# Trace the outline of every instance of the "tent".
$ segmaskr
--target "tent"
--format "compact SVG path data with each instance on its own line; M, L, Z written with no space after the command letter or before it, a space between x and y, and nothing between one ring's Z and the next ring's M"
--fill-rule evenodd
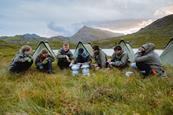
M33 57L34 61L36 58L44 48L45 49L48 51L49 55L50 55L55 58L56 57L53 51L49 45L50 44L46 41L41 41L38 45L35 51L34 52Z
M92 53L93 53L91 44L87 43L78 42L78 43L75 50L74 55L74 57L77 57L78 51L81 47L82 48L84 49L84 53L86 56L90 55L88 56L92 57Z
M160 57L161 58L161 62L165 65L168 65L173 66L173 37L166 46L163 52Z
M123 50L127 53L129 57L129 61L132 62L134 62L135 56L134 52L130 44L127 42L123 40L122 40L117 44L121 46Z

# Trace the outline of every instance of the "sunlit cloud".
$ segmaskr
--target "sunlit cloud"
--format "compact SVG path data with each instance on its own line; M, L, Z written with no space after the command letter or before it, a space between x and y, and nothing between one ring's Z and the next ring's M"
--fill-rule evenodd
M127 34L134 32L138 30L148 24L148 20L154 20L158 18L172 13L172 8L173 0L142 0L144 1L138 0L0 0L0 35L12 35L30 33L35 33L39 35L48 37L58 35L70 36L74 34L79 29L83 26L86 25L93 27L97 27L97 22L107 22L121 20L136 20L138 19L143 21L138 22L137 20L136 24L131 24L132 27L129 27L129 23L125 28L117 28L117 24L115 24L104 27L104 26L99 28L104 28L115 31L120 31ZM90 22L90 24L87 23Z

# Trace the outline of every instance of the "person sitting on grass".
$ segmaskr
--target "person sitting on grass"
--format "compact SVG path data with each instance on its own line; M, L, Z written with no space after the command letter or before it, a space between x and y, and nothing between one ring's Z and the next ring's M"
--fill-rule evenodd
M53 73L52 70L52 63L54 60L54 58L50 55L49 54L47 50L45 49L43 49L39 55L37 57L35 61L35 66L36 64L37 69L43 72L47 72L48 74L52 74Z
M72 70L73 76L79 75L78 74L80 69L82 69L82 71L83 75L87 75L85 76L89 75L89 70L91 62L92 61L89 55L87 55L84 53L84 49L83 48L79 48L78 51L78 52L77 56L72 64L70 64Z
M93 49L93 56L95 60L96 64L93 66L97 68L95 69L106 68L108 64L107 63L107 55L99 48L100 47L96 45L92 47Z
M65 42L63 45L63 49L62 47L58 52L57 58L58 62L58 64L57 64L61 70L69 68L70 63L73 61L73 55L69 48L69 43Z
M155 46L153 43L147 43L143 45L139 48L139 49L137 53L135 55L135 64L134 62L131 66L134 68L135 68L139 69L144 76L154 75L165 76L165 73L162 67L159 55L158 54L154 52Z
M110 68L111 67L121 68L120 69L128 66L128 61L129 63L128 59L129 60L128 54L125 52L123 50L121 46L118 45L114 47L114 52L112 56L112 59L110 60L109 61Z
M26 45L22 46L19 52L20 52L20 53L16 55L14 59L12 61L9 67L9 71L12 72L16 73L23 72L27 70L32 66L33 62L32 55L31 57L32 52L32 48L30 46Z

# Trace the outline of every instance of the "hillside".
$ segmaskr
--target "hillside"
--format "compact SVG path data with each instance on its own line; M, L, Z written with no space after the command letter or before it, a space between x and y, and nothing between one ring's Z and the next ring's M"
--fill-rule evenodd
M25 34L23 35L9 36L4 36L0 37L0 40L3 40L9 43L14 43L21 44L26 43L26 44L30 43L34 43L42 40L46 40L46 38L38 36L39 35L33 34Z
M164 48L165 46L171 38L172 36L173 38L173 15L169 15L167 16L162 18L155 21L149 25L144 28L143 28L137 32L133 34L128 35L120 37L115 37L107 39L100 41L94 41L93 43L101 45L103 47L111 47L117 42L122 39L127 40L125 41L130 41L131 43L134 47L138 47L143 44L147 42L152 42L156 44L157 48Z
M118 33L114 33L107 31L93 28L85 26L83 27L76 33L71 37L72 41L78 42L79 41L88 42L96 40L101 40L107 38L122 36L123 34Z

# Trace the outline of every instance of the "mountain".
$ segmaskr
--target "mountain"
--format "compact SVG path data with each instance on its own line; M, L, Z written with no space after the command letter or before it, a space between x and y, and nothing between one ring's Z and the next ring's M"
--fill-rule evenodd
M143 34L145 33L150 34L150 33L159 35L163 36L167 36L169 37L173 36L173 14L172 14L157 20L152 23L144 28L143 28L136 33L139 34Z
M41 37L35 34L25 34L21 36L25 39L31 40L32 39L40 39Z
M39 35L33 34L26 34L22 35L10 36L4 36L0 37L1 40L11 43L22 43L20 44L24 43L37 42L43 40L47 39L46 38L38 36Z
M79 41L87 42L91 41L104 39L114 37L122 36L124 34L116 33L115 33L99 29L92 28L90 27L85 26L83 27L76 33L71 37L72 41L78 42Z
M131 42L131 43L134 47L138 47L145 43L150 42L155 43L157 48L164 48L165 46L171 38L172 36L173 38L173 14L172 14L159 19L155 21L149 25L139 30L138 32L121 37L115 37L107 39L100 41L95 41L93 42L101 45L105 47L107 46L111 47L110 46L114 45L114 43L119 41L119 40L123 39L127 41Z
M59 40L63 41L67 41L71 38L70 37L58 36L54 36L48 39L51 41L52 39L54 41Z

